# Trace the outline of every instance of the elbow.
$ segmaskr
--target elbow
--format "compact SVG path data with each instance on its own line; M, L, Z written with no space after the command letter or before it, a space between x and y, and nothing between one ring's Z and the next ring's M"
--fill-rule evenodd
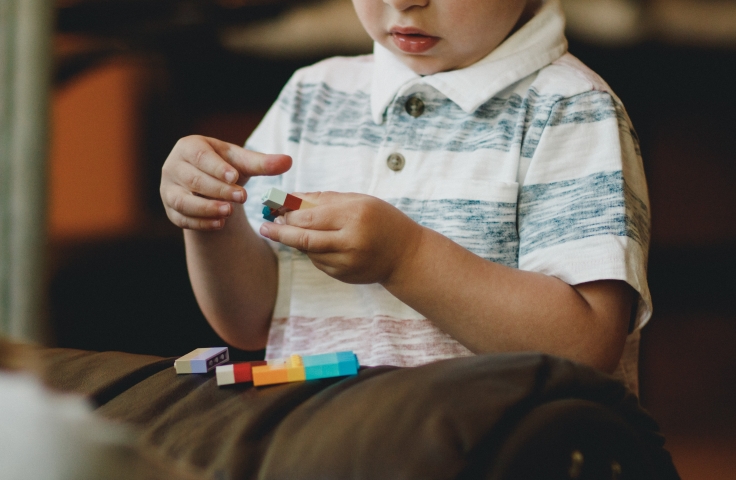
M235 321L229 321L208 315L205 316L208 322L218 336L229 345L238 349L249 351L256 351L265 349L267 343L270 324L270 320L260 321L250 321L240 318Z
M618 355L612 354L601 354L593 355L589 362L585 362L589 365L603 372L608 374L612 374L617 368L621 358L620 352Z
M615 371L619 364L623 353L624 346L626 339L626 334L621 336L617 334L614 338L600 339L593 340L587 343L582 343L583 347L570 356L571 359L578 362L592 367L607 374L611 374Z

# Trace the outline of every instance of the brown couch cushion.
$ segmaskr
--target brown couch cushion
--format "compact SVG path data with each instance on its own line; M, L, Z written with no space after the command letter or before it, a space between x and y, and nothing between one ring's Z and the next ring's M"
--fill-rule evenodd
M553 478L568 478L570 453L576 448L588 453L588 465L618 461L627 472L642 472L648 479L678 478L654 421L638 406L637 398L609 376L562 359L532 353L488 355L442 361L415 368L378 367L361 369L359 376L257 388L245 384L218 388L213 375L175 375L172 359L116 353L98 353L53 349L42 352L53 387L87 394L97 402L100 415L139 426L145 443L177 461L195 466L217 478L319 479L364 478L393 479L512 478L520 458L549 458L549 464L540 466ZM554 408L540 415L538 407L571 400L585 402L574 408ZM580 419L575 436L558 427L561 418L567 424ZM509 436L521 445L533 445L533 450L505 445ZM535 444L541 431L546 441ZM581 435L590 429L601 435Z

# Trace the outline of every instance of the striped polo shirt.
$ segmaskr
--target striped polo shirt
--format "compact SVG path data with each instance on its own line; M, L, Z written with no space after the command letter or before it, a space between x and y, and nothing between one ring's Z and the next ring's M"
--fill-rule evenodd
M536 16L485 58L467 68L420 77L377 43L373 55L331 58L296 72L245 146L254 151L289 154L294 160L291 170L277 177L253 177L247 185L246 213L257 232L262 220L259 198L272 185L288 192L338 191L368 194L389 202L417 222L440 233L484 259L515 268L556 276L571 285L603 279L626 280L639 294L638 309L617 375L637 390L638 329L650 318L652 308L646 277L649 230L648 196L637 138L622 104L602 79L567 52L563 17L558 0L547 0ZM350 285L334 279L314 267L304 253L275 243L279 264L279 287L267 348L267 358L353 349L363 365L413 366L444 358L471 355L470 351L379 285Z

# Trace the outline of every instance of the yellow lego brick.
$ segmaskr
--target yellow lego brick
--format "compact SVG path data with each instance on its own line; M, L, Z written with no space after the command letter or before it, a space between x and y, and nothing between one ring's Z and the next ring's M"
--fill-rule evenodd
M287 376L289 382L302 381L306 381L306 375L301 356L295 354L290 357L286 363Z

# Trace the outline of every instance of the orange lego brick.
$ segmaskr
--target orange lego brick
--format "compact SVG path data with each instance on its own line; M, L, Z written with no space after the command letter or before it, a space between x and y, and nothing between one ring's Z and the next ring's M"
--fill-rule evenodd
M256 367L252 369L253 382L255 386L268 385L300 381L304 381L306 378L305 370L300 355L293 355L287 359L268 360L268 365Z
M253 385L258 386L284 383L289 383L287 368L281 366L277 366L266 365L254 367L252 369Z

